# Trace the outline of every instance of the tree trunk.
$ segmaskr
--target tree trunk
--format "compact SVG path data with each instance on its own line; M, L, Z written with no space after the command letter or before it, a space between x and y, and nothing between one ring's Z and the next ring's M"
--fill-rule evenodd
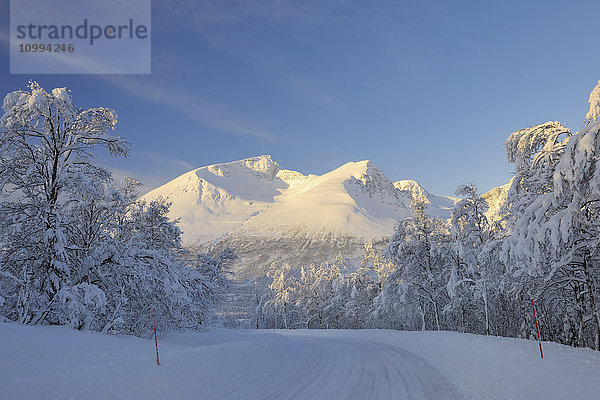
M600 350L600 322L599 311L597 307L597 303L595 298L594 287L593 283L590 276L587 262L587 256L584 256L583 267L585 276L586 286L589 295L591 308L592 308L592 314L595 327L595 334L594 347L596 350Z
M487 289L485 284L484 282L483 289L484 310L485 314L486 334L486 335L490 335L489 313L488 304L487 293Z
M575 296L575 303L576 325L576 330L575 347L583 347L583 328L584 306L582 297L580 293L579 286L578 284L574 284L573 289Z
M422 326L421 330L424 331L426 330L426 326L425 315L424 305L422 300L420 300L419 303L419 307L421 312Z
M434 300L433 302L435 315L436 323L436 327L438 331L442 330L440 328L439 315L437 303Z

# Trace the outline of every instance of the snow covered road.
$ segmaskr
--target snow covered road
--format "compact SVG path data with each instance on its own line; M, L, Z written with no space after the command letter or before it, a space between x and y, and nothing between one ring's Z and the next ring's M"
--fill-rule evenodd
M212 329L206 332L172 332L159 339L161 366L156 366L154 341L128 336L112 336L76 331L63 327L29 327L0 322L0 399L192 399L196 400L335 399L489 399L598 400L599 396L600 368L600 352L544 342L544 360L540 359L537 341L445 332L410 332L379 330L309 330L271 331Z
M262 382L257 382L248 389L232 395L230 399L311 399L315 400L346 399L456 399L463 398L457 389L450 383L430 364L411 353L393 346L358 340L331 338L291 338L306 348L306 357L299 362L291 363L275 375Z

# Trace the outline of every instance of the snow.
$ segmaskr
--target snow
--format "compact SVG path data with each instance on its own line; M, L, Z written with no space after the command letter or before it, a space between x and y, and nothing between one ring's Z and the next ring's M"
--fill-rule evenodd
M594 88L589 97L589 101L590 107L588 112L585 118L589 120L594 121L600 118L600 81L599 79L597 86Z
M209 333L186 332L171 333L159 339L161 367L155 364L154 341L128 336L111 336L88 332L79 332L63 327L26 327L13 324L0 323L0 338L3 344L0 350L0 392L3 398L18 399L68 398L103 399L124 399L143 398L148 399L185 398L218 399L227 394L245 388L253 382L275 374L290 359L298 359L303 346L290 346L286 339L278 335L260 336L217 329L212 329Z
M450 219L452 209L460 199L452 196L446 196L431 194L417 182L413 180L401 180L393 183L398 190L406 192L412 196L412 198L420 198L425 199L428 206L428 214L431 216L438 216L444 219Z
M325 236L331 233L337 236L348 236L369 238L381 238L389 236L398 220L409 217L413 213L407 206L405 199L401 199L390 181L371 161L349 162L331 172L320 176L311 175L301 184L287 190L276 198L276 202L267 210L250 219L237 230L241 232L265 232L299 226L304 226L310 236Z
M147 201L162 197L172 202L169 217L178 219L184 243L192 247L220 249L227 247L234 249L239 257L237 276L251 278L262 277L273 261L292 263L295 268L333 259L339 255L350 262L360 262L364 244L370 240L387 240L391 235L397 222L411 216L410 201L414 195L411 190L399 190L385 174L371 161L350 162L324 175L305 174L283 169L267 154L229 163L217 164L193 170L150 192L142 198ZM456 199L440 196L429 195L432 213L448 219Z
M267 154L229 163L217 164L193 170L150 192L143 197L147 200L164 197L173 203L170 214L173 219L179 218L184 241L188 243L201 243L215 240L235 231L268 232L299 228L307 231L310 236L317 235L326 236L330 234L370 239L390 236L397 221L413 215L409 207L412 192L408 194L399 192L389 178L370 161L351 162L323 175L304 175L298 172L282 169ZM435 206L431 209L449 219L449 210L454 204L454 199L438 196L428 195Z
M550 342L543 342L544 360L540 359L537 341L466 334L454 332L403 332L384 330L352 331L320 331L291 331L290 335L325 338L332 337L339 339L348 338L389 345L400 348L419 357L436 368L446 379L458 388L466 399L598 399L597 383L600 376L600 353L589 349L577 349Z
M505 203L507 199L508 193L513 182L513 177L509 182L503 185L493 188L484 194L483 197L485 199L489 209L485 213L488 221L493 222L498 221L501 217L502 208Z
M156 366L153 340L76 331L63 327L28 327L0 322L0 360L0 391L4 398L18 399L55 398L120 398L285 399L293 398L328 399L397 398L404 395L412 399L444 398L489 399L594 399L598 397L597 383L600 378L600 353L589 349L577 349L543 341L545 359L541 360L536 341L446 332L410 332L379 330L342 330L238 331L212 328L206 332L171 332L159 338L161 366Z

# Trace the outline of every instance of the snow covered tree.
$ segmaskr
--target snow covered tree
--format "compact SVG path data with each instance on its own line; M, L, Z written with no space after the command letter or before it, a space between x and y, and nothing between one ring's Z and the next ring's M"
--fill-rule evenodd
M280 264L276 262L271 264L271 269L268 273L268 277L272 278L272 282L269 287L272 291L273 295L264 305L265 309L270 309L282 316L284 324L284 328L287 329L290 327L289 321L290 317L291 306L294 302L294 296L299 285L297 277L293 275L292 270L289 264Z
M193 257L181 247L181 231L167 216L169 205L163 198L148 203L140 202L126 203L122 218L118 218L112 237L116 239L108 246L104 247L104 260L95 271L93 280L105 291L109 300L102 329L106 332L124 332L142 336L150 335L151 311L155 309L158 329L165 330L176 328L196 328L208 320L227 283L222 274L223 267L236 256L228 248L215 258L203 254Z
M550 282L560 284L568 283L574 291L577 318L581 319L581 314L590 315L585 319L593 323L594 347L600 350L600 252L600 173L598 160L600 153L600 121L595 121L586 126L571 138L556 169L554 177L555 185L554 212L541 224L540 231L545 232L548 239L548 250L554 257L555 262L550 277ZM599 94L597 86L590 97ZM581 309L585 304L585 310Z
M23 323L38 323L57 320L51 311L61 299L57 296L61 290L69 285L74 271L70 262L71 250L65 241L65 231L70 220L62 213L62 206L68 197L81 189L77 183L86 182L108 181L109 173L93 164L91 152L98 146L106 147L113 155L127 155L128 144L120 138L109 134L116 124L117 116L114 111L106 108L77 109L67 89L57 88L48 93L35 82L31 82L28 91L22 90L10 93L5 97L3 104L4 113L0 121L0 190L3 198L0 224L5 234L1 257L3 272L19 280L16 311L18 320Z
M335 290L336 282L341 278L342 274L340 267L340 258L333 262L323 262L317 266L313 264L307 267L302 267L301 270L295 306L298 307L302 322L306 328L310 328L314 326L321 328L328 327L337 317L337 313L331 313L331 303L335 295Z
M371 240L364 245L364 251L363 258L361 261L361 266L364 270L373 272L372 279L376 282L380 290L383 285L388 279L391 274L396 270L396 266L388 259L387 260L383 255L379 253L375 247L375 243Z
M569 130L557 122L550 122L514 132L506 141L506 151L508 160L514 163L516 173L507 198L507 207L511 216L508 222L508 229L511 235L503 244L504 251L503 256L508 265L519 265L519 269L512 272L515 277L531 278L543 275L543 270L548 263L548 258L552 256L547 250L544 244L545 233L533 232L539 225L540 221L550 214L555 206L554 197L554 172L571 135ZM515 260L526 256L536 262L522 265ZM526 242L521 241L526 237L533 239Z
M460 186L456 191L456 195L464 198L456 204L452 212L451 218L454 232L458 237L462 245L474 247L480 246L486 242L488 238L488 221L485 213L488 208L487 202L478 191L476 184L471 183Z
M131 333L142 336L150 333L152 308L156 310L160 328L198 327L207 319L225 283L221 268L233 255L227 250L217 258L202 255L192 262L181 244L181 231L167 216L169 204L161 199L147 204L137 200L136 189L139 183L127 178L121 188L114 186L109 172L93 163L93 152L97 146L106 147L113 155L127 155L128 143L110 134L116 123L116 112L105 108L80 110L75 107L67 90L60 88L47 92L36 83L30 83L29 90L9 93L4 100L4 113L0 123L0 315L23 324L63 324L78 329Z
M589 101L590 107L588 112L586 115L586 119L590 122L594 122L600 118L600 80L591 93L589 97Z
M421 329L426 330L428 309L432 315L436 330L440 330L442 326L441 313L447 299L447 295L445 291L441 254L437 251L440 244L448 241L449 237L447 224L439 218L431 218L426 214L427 204L421 199L413 199L411 207L415 216L401 222L392 236L385 254L399 267L396 273L390 275L392 279L403 281L407 287L401 287L403 297L407 302L418 305L422 323Z
M522 335L527 337L532 334L528 300L532 297L539 300L545 289L545 282L554 262L562 251L555 247L554 252L548 247L548 243L556 238L558 231L551 232L543 228L547 220L557 209L554 193L554 173L571 135L570 131L557 121L546 123L517 131L510 135L505 144L508 161L515 163L515 175L508 193L506 206L509 214L507 221L507 229L509 236L503 241L500 259L507 268L506 283L512 296L519 299L520 314L523 319L520 324Z
M598 306L598 283L600 268L597 252L598 246L598 213L600 209L600 188L597 169L600 127L597 121L599 88L597 86L590 96L590 110L587 115L589 123L573 136L558 123L549 123L545 126L532 128L519 138L511 137L507 142L507 155L515 154L517 177L515 190L511 189L509 197L512 215L511 234L503 244L503 259L509 267L516 289L541 301L542 312L546 311L551 322L547 332L557 339L578 345L590 345L600 349L600 322ZM527 140L536 146L514 146ZM563 329L550 328L562 325Z
M490 334L488 294L488 275L480 262L480 254L490 235L488 222L485 212L488 208L486 201L478 192L475 184L470 183L466 185L460 185L455 194L464 198L453 207L451 222L453 239L447 251L448 265L451 271L447 286L450 300L445 310L460 314L461 328L465 330L465 317L470 320L477 320L475 311L479 308L477 304L481 299L485 323L485 333ZM472 327L469 331L475 331Z
M205 311L202 320L205 320L208 312L214 309L221 301L226 291L230 286L230 282L226 275L230 273L229 269L231 265L238 257L232 249L227 247L215 256L211 256L210 252L197 254L193 267L196 272L200 274L202 278L201 285L201 290L195 292L199 297L196 302L204 305Z

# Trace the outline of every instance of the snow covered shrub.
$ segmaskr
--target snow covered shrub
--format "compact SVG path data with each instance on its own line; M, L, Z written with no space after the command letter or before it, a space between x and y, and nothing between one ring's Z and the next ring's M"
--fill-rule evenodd
M54 308L59 324L66 325L76 329L90 329L99 330L100 327L97 325L98 315L104 312L107 304L106 295L100 288L94 285L83 282L74 286L65 288L59 291L57 304Z

